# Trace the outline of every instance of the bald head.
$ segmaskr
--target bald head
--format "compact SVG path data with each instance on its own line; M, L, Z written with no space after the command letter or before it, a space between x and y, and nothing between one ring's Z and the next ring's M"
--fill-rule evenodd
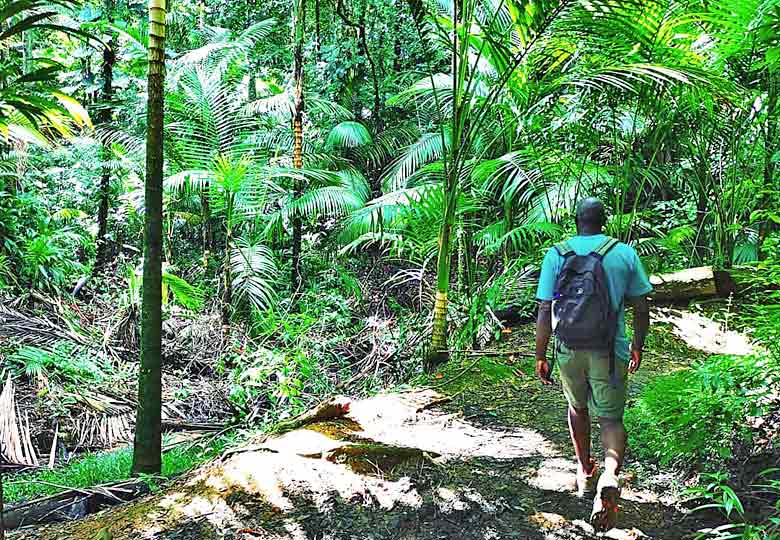
M590 197L580 201L577 205L576 212L576 224L579 233L599 233L606 223L606 211L604 206L598 198Z

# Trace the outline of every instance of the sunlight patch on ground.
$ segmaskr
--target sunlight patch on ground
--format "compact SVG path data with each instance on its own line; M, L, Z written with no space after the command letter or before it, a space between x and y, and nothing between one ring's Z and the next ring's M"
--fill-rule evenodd
M446 514L476 510L490 514L495 514L498 510L496 505L488 500L478 491L472 488L467 488L457 491L444 487L440 487L435 492L434 502L441 513Z
M295 507L289 495L305 496L321 511L326 511L330 501L336 496L357 505L377 504L381 508L389 510L398 505L417 508L422 504L422 499L407 477L392 481L355 473L348 466L321 459L304 458L294 453L275 453L267 451L251 451L232 456L223 467L221 474L215 476L213 471L206 480L208 485L223 492L237 489L246 494L263 500L282 512L289 512Z
M556 513L546 512L538 512L529 517L529 522L530 522L543 530L552 530L561 528L565 526L569 523L568 520L561 515Z
M653 322L660 323L667 323L671 325L673 333L690 347L712 354L749 355L757 352L755 346L748 337L732 330L728 330L720 323L702 315L683 310L660 308L652 311Z
M573 492L575 487L576 479L576 467L574 460L561 458L546 459L538 466L528 471L527 482L532 486L542 490L560 492Z
M488 457L499 459L513 459L537 456L553 456L559 454L551 442L534 430L518 428L507 431L498 431L475 425L465 420L459 415L447 414L434 410L420 410L420 396L412 394L384 395L353 403L350 408L349 417L357 422L362 429L357 435L386 444L419 448L424 451L437 453L445 458Z

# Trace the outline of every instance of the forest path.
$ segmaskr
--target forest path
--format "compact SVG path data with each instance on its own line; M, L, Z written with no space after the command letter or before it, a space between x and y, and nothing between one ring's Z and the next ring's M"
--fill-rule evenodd
M565 421L565 403L559 387L543 388L531 374L529 359L516 352L502 352L492 356L466 357L445 367L436 389L414 389L350 402L345 413L233 451L220 460L178 480L162 492L128 504L112 508L81 521L17 531L11 539L125 539L336 540L400 539L409 540L458 539L584 539L597 537L586 522L591 503L574 495L575 468ZM685 538L703 526L679 508L679 502L657 475L628 466L619 526L604 537L622 539L647 538L670 540ZM527 350L533 329L521 326L495 347L503 351ZM649 356L643 377L674 367L666 347L663 355Z

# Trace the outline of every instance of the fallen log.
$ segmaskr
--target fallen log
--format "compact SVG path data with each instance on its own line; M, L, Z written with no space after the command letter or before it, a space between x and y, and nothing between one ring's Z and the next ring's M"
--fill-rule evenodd
M82 518L110 506L134 499L149 492L149 486L141 480L130 480L113 484L101 485L88 489L73 489L57 494L6 507L4 511L4 523L7 530L14 529L19 527Z
M389 472L396 466L407 461L440 457L440 454L433 452L426 452L417 448L404 447L371 442L362 443L347 443L334 449L315 454L302 456L304 457L324 459L333 463L338 463L347 465L355 472L366 474L380 473L385 474Z
M330 420L344 416L348 413L351 402L349 398L342 396L336 396L321 403L312 409L300 415L290 419L279 422L270 432L274 434L280 434L297 429L306 425Z
M650 276L650 281L654 289L650 299L656 302L671 302L720 297L726 297L736 292L737 287L729 272L720 270L714 270L712 266L691 268L671 273ZM509 326L526 322L533 322L536 317L535 309L531 316L527 312L527 307L511 305L495 311L496 318L502 323Z
M736 288L735 283L727 271L715 271L712 267L695 267L676 272L649 277L654 289L651 298L655 301L678 301L699 298L724 297L735 292Z

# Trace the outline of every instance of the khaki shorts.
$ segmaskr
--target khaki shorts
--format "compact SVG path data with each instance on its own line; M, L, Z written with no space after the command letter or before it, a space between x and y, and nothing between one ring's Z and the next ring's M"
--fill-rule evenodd
M623 419L626 396L626 386L627 364L619 359L615 359L615 366L617 382L615 388L609 383L609 357L607 353L591 351L570 351L563 344L559 344L558 362L564 393L570 406L579 410L590 408L591 414L608 419Z

